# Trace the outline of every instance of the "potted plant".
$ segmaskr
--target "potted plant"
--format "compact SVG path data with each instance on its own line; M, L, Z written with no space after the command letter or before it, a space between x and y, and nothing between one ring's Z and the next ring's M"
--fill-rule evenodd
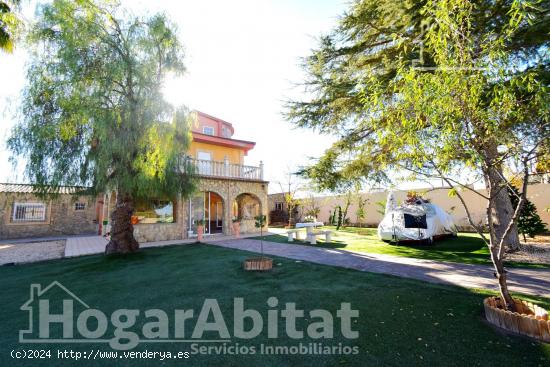
M232 222L233 228L233 232L236 238L239 238L240 236L240 219L237 217L233 217Z
M204 226L205 222L204 219L199 219L195 221L195 223L197 227L197 232L198 242L202 242L203 238L204 230Z
M260 236L261 252L261 257L257 258L250 258L245 260L244 264L244 269L249 271L254 270L260 271L271 270L272 268L273 260L270 258L264 257L263 250L263 228L266 223L266 215L260 215L255 217L254 216L255 222L255 227L260 228L261 238Z

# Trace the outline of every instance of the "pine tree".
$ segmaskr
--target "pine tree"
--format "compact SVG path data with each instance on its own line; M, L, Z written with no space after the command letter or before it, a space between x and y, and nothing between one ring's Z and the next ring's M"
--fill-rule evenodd
M526 241L526 235L532 238L537 234L547 231L546 225L545 224L540 217L537 212L537 208L530 200L526 199L520 212L517 225L518 225L518 232L523 235L524 241ZM509 190L509 195L513 206L516 207L518 203L519 199L519 194L518 189L514 188Z
M338 211L337 226L336 230L339 230L343 223L343 214L341 206L338 206Z
M334 190L365 183L375 185L395 183L393 173L398 171L401 179L415 181L419 178L444 180L449 186L470 189L465 171L484 179L487 190L489 239L468 214L469 221L490 249L501 294L508 310L515 310L515 305L508 291L502 253L505 249L519 246L518 231L511 202L506 190L501 190L507 183L503 175L503 162L510 160L526 166L537 154L533 146L545 150L549 144L550 127L549 120L548 26L550 19L547 15L549 1L490 0L470 1L458 0L430 1L354 0L333 31L320 38L318 46L304 60L306 76L303 84L308 97L287 102L285 117L296 126L334 135L339 137L313 164L302 169L303 174L314 181L319 190ZM499 151L498 146L508 147L505 154Z

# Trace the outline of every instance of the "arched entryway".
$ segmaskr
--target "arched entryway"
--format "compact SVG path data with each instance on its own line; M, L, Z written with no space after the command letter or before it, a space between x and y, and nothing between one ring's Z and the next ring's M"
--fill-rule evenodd
M257 196L253 194L249 193L242 193L236 197L232 204L232 218L238 218L241 224L240 227L242 233L249 233L258 232L260 228L255 228L255 220L254 218L262 213L262 209L261 202Z
M190 236L196 235L197 221L202 219L204 222L204 234L214 234L223 233L224 225L224 205L222 197L217 193L210 191L201 191L203 192L198 192L189 200L189 220Z

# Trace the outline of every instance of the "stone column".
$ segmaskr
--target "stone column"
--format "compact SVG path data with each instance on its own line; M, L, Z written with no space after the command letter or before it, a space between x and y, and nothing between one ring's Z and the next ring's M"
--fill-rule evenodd
M259 169L260 171L260 180L263 180L264 178L264 166L263 161L260 161Z
M229 235L233 235L233 228L232 224L233 214L232 215L233 201L235 200L234 185L229 181L227 181L226 186L226 197L223 199L226 201L224 211L225 211L224 216L226 224L226 230L224 234Z

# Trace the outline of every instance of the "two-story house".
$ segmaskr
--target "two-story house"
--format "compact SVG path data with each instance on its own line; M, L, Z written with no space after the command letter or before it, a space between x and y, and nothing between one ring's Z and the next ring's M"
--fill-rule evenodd
M232 221L235 217L241 221L241 233L257 232L254 217L260 214L267 215L268 208L267 199L268 182L264 180L262 162L257 166L244 165L244 158L256 143L233 138L234 128L231 123L201 112L196 111L192 130L192 140L188 154L196 168L196 172L199 176L198 189L190 199L174 198L162 198L135 203L135 218L134 233L138 241L152 241L191 238L196 236L196 221L202 218L205 222L205 235L232 234ZM103 218L107 218L116 199L112 194L106 195L101 212ZM108 226L101 231L108 230Z
M244 165L244 158L256 143L233 138L234 129L231 123L201 112L196 112L192 129L192 141L188 153L198 176L198 189L191 198L156 198L135 202L134 233L137 240L141 242L184 239L196 236L196 220L205 220L205 235L225 234L232 235L232 218L240 219L242 233L257 232L254 217L260 214L267 215L268 207L267 200L268 184L263 177L263 165L253 166ZM81 188L62 187L58 199L42 199L33 194L32 185L0 184L0 239L42 236L56 236L66 234L106 234L109 230L109 215L116 203L116 192L108 193L95 198L84 195Z

